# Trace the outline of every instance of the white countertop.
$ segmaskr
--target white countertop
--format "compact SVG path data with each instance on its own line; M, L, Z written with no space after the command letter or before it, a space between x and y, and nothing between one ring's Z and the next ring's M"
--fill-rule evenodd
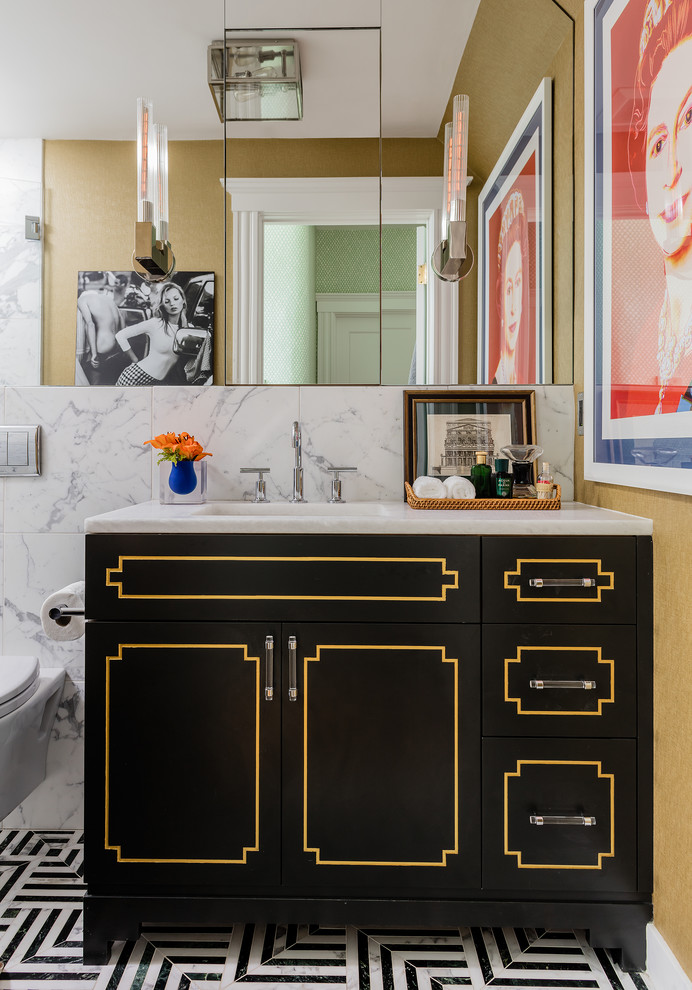
M265 504L242 502L209 502L203 505L164 505L151 500L85 519L85 532L93 534L245 533L426 534L544 535L650 535L653 530L653 520L575 502L563 502L560 510L414 510L404 502L346 502L341 504L272 502Z

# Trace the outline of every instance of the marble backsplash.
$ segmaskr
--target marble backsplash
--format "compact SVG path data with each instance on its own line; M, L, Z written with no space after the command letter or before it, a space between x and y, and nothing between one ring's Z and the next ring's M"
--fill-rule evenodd
M42 217L42 143L40 139L0 139L0 355L0 385L32 385L40 382L41 331L41 286L42 240L25 239L25 216Z
M42 468L41 477L0 479L0 580L3 589L0 628L2 654L36 654L44 666L63 666L67 672L66 687L50 745L47 780L4 822L7 827L70 828L83 824L84 640L58 643L47 638L39 623L40 604L51 591L83 577L84 518L158 496L158 466L145 440L161 432L186 430L194 434L214 456L208 460L208 495L210 499L241 499L250 495L253 476L239 474L241 466L270 466L266 489L271 500L286 499L291 492L293 456L290 438L292 421L301 420L306 499L313 501L327 500L330 488L330 465L356 465L357 473L343 476L344 495L347 499L397 501L403 497L403 389L394 387L284 387L96 388L0 387L0 423L36 423L41 426ZM537 435L566 501L573 497L574 392L572 386L536 386Z

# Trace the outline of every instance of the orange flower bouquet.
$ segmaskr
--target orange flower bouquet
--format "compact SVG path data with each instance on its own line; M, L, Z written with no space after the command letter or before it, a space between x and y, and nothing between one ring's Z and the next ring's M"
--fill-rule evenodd
M202 459L213 455L204 451L202 446L193 436L186 432L182 432L178 435L174 433L161 434L150 440L144 442L158 451L158 464L163 466L165 462L170 462L170 474L164 477L163 468L160 477L160 501L165 504L180 502L206 502L206 462Z
M143 443L150 444L159 451L157 463L168 461L176 463L182 460L197 461L212 454L204 451L202 445L196 441L195 437L186 432L182 432L178 435L172 433L162 434Z

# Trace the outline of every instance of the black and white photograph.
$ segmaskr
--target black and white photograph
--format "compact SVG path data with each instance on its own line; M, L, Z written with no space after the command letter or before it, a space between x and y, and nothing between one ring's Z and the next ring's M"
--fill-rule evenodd
M75 385L108 386L199 385L213 383L213 350L215 277L213 272L177 272L166 281L152 284L131 271L85 271L78 274Z
M471 468L476 462L475 453L480 450L485 451L491 464L503 446L512 444L512 423L510 414L494 415L466 415L461 417L438 414L427 415L428 445L428 477L470 476Z

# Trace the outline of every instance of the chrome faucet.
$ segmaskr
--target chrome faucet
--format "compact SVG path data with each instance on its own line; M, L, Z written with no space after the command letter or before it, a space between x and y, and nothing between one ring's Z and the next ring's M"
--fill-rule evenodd
M293 472L293 494L290 501L296 503L305 501L303 494L303 473L302 462L301 431L299 421L294 421L292 429L292 445L295 451L295 462Z

